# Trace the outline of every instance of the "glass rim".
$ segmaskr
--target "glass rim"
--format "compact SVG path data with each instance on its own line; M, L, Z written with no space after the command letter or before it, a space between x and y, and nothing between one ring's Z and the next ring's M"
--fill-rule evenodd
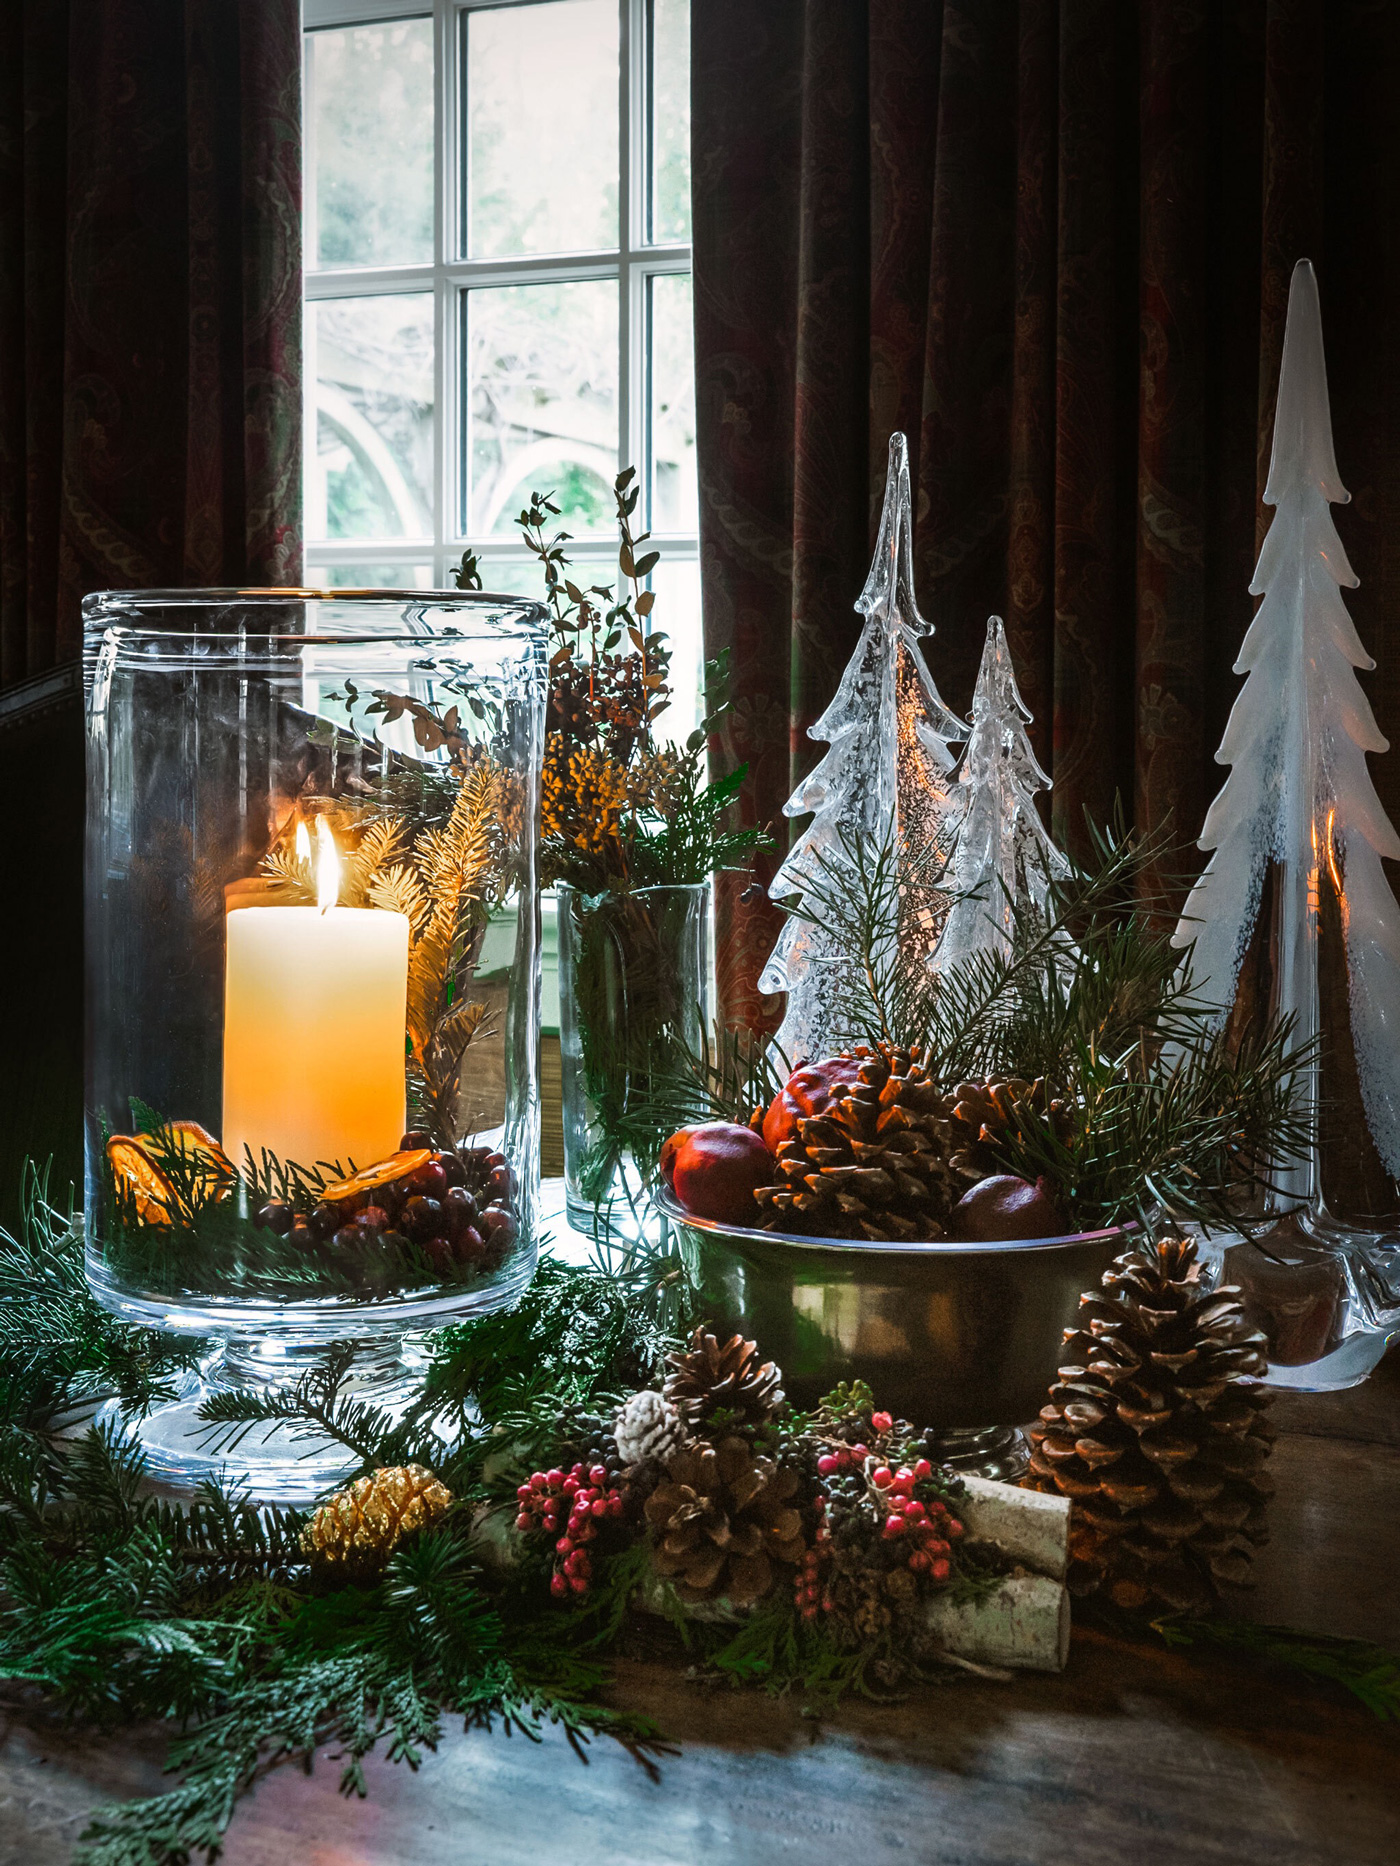
M436 628L389 627L376 634L345 633L334 627L257 632L262 640L302 644L342 642L360 646L400 642L419 646L432 641L452 642L482 632L544 644L550 613L542 601L506 592L447 590L340 589L287 586L283 587L225 587L95 591L82 599L84 641L91 649L110 633L209 643L240 640L245 632L237 626L205 627L181 626L181 612L195 613L241 606L255 614L275 615L295 604L369 610L376 608L458 613L468 624L464 629L447 634Z
M604 890L601 895L564 880L560 880L550 884L551 890L556 893L566 892L591 900L606 898L610 900L635 898L661 894L691 893L710 889L714 876L701 881L689 883L661 883L622 890L614 889Z

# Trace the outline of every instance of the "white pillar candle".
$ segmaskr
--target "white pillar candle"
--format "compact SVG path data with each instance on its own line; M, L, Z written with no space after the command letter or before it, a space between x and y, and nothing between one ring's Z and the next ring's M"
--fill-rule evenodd
M406 916L391 911L337 907L266 907L250 905L228 913L223 1082L223 1146L235 1164L241 1166L245 1144L259 1163L264 1148L281 1160L307 1167L332 1160L362 1168L391 1154L398 1146L405 1120L405 1024L409 926ZM322 898L335 896L334 851L327 832L322 838Z

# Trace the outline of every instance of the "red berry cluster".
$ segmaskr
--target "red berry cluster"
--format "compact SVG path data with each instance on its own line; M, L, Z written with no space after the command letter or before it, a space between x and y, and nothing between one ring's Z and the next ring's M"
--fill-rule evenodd
M916 1574L925 1574L937 1584L949 1580L951 1545L965 1533L961 1522L950 1515L946 1502L925 1482L933 1476L930 1461L921 1458L912 1466L892 1471L886 1466L878 1467L870 1477L886 1510L882 1533L886 1541L905 1536L912 1546L905 1565ZM916 1493L921 1486L925 1492L923 1499Z
M588 1594L592 1573L591 1560L585 1545L594 1540L602 1521L622 1515L625 1500L621 1487L609 1486L607 1470L600 1463L588 1467L579 1462L567 1473L559 1469L533 1473L527 1483L517 1487L519 1506L515 1527L523 1532L558 1537L554 1544L556 1559L550 1592L557 1597Z
M850 1446L842 1445L833 1452L821 1455L816 1462L819 1475L829 1477L863 1465L870 1455L869 1448L861 1442Z

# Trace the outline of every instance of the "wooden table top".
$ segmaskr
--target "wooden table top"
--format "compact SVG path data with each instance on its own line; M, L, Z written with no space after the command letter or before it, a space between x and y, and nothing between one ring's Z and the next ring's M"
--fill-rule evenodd
M372 1760L368 1801L341 1799L337 1764L322 1757L309 1780L295 1766L275 1770L241 1806L227 1838L226 1866L426 1866L558 1861L574 1866L765 1866L778 1861L957 1866L1196 1866L1396 1866L1400 1861L1400 1725L1382 1725L1341 1696L1212 1652L1184 1655L1078 1630L1063 1677L1022 1676L1009 1685L963 1680L892 1705L847 1704L817 1720L797 1701L696 1685L668 1665L619 1665L614 1701L649 1712L683 1748L652 1776L613 1744L595 1744L584 1768L556 1731L540 1743L454 1729L417 1774ZM1400 1352L1392 1352L1366 1386L1339 1395L1280 1395L1273 1413L1281 1435L1271 1464L1279 1487L1250 1617L1338 1635L1369 1637L1400 1652ZM109 1740L0 1722L0 1863L61 1866L92 1809L112 1799L161 1791L162 1736L156 1731Z

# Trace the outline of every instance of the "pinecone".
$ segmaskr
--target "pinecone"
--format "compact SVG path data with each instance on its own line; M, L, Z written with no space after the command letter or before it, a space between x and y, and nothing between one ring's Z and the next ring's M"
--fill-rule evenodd
M301 1536L301 1544L320 1579L364 1582L376 1578L401 1540L441 1517L452 1502L451 1493L423 1466L412 1464L400 1467L382 1467L339 1492L317 1510Z
M685 1424L676 1408L658 1391L641 1391L631 1396L618 1413L614 1429L614 1436L619 1455L626 1465L635 1467L655 1462L662 1462L681 1448L686 1438Z
M721 1347L715 1336L697 1328L689 1352L667 1356L668 1373L662 1395L692 1429L722 1408L739 1424L761 1424L773 1417L784 1402L780 1370L773 1362L760 1362L757 1344L735 1335Z
M1068 1138L1070 1114L1067 1102L1047 1096L1044 1077L1033 1082L1017 1077L957 1084L952 1114L955 1148L949 1164L969 1182L1007 1170L989 1144L1018 1122L1049 1120L1062 1138Z
M967 1186L967 1176L952 1164L957 1141L952 1122L953 1100L942 1093L929 1074L924 1051L881 1044L862 1057L858 1083L824 1114L798 1119L796 1136L783 1142L776 1155L781 1182L756 1193L769 1228L820 1235L887 1240L929 1240L941 1235L942 1222Z
M750 1606L768 1594L777 1577L774 1563L799 1564L806 1550L800 1513L790 1502L800 1483L797 1474L755 1454L743 1438L728 1437L715 1446L695 1443L672 1455L666 1466L667 1476L648 1499L644 1511L657 1536L652 1559L658 1573L673 1578L681 1600L692 1603L724 1596L732 1606Z
M1267 1540L1265 1504L1274 1487L1262 1468L1275 1434L1263 1414L1270 1395L1244 1382L1267 1371L1263 1335L1247 1323L1234 1285L1202 1290L1194 1240L1167 1236L1148 1250L1119 1257L1102 1279L1102 1290L1081 1297L1082 1326L1066 1333L1065 1357L1038 1426L1031 1427L1033 1450L1026 1486L1073 1499L1070 1586L1080 1594L1106 1587L1116 1604L1135 1610L1155 1603L1193 1612L1209 1605L1220 1584L1247 1584L1252 1546Z

